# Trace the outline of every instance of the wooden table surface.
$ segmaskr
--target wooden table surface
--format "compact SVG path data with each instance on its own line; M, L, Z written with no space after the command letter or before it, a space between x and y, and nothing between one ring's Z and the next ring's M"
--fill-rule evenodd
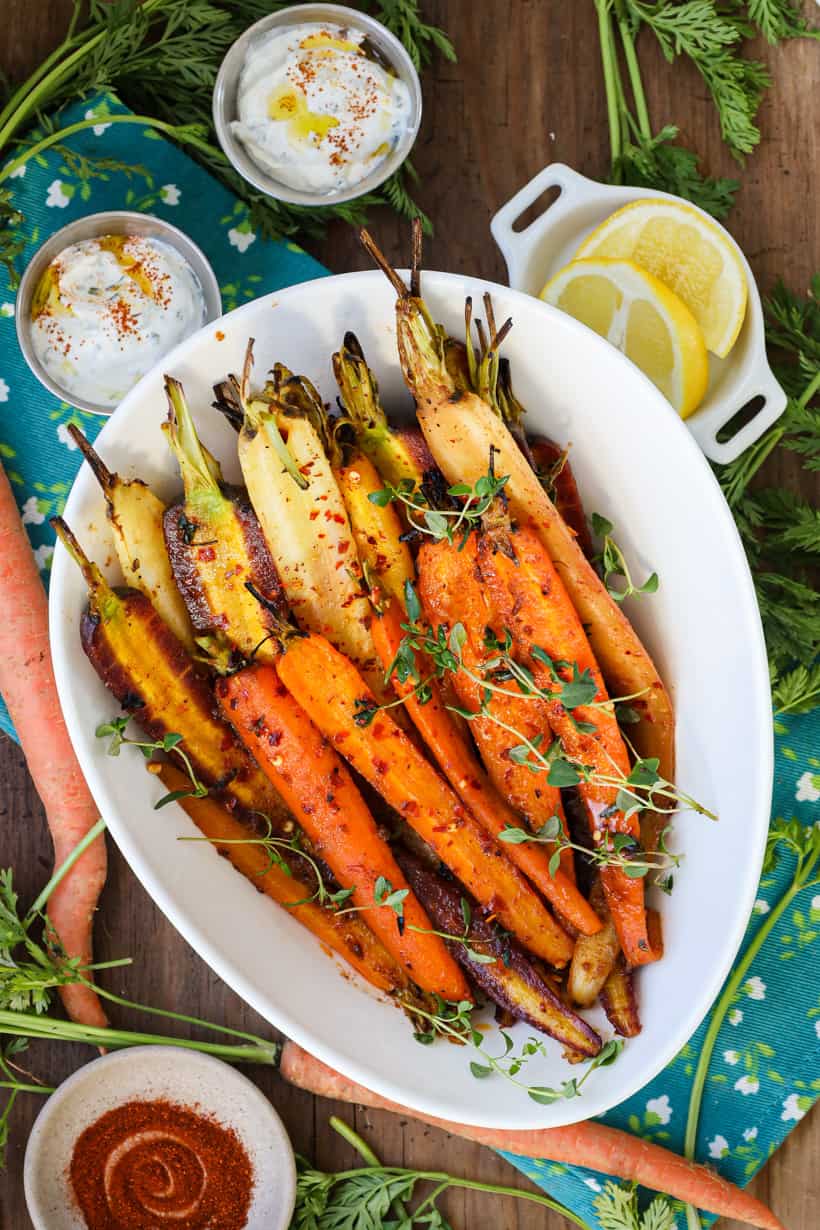
M437 228L426 250L427 265L504 281L504 267L487 229L493 211L547 162L560 160L595 178L607 174L607 133L592 0L519 0L506 4L460 0L426 0L425 10L454 36L460 57L456 65L440 63L424 76L425 118L413 159L422 179L418 196ZM764 289L780 275L799 290L820 263L817 202L820 180L816 102L820 94L820 64L815 43L760 50L774 70L775 85L761 111L762 146L741 172L742 189L730 223ZM176 1009L264 1034L269 1028L208 969L159 912L110 842L110 872L96 924L98 958L134 954L134 967L107 980L107 986L135 1000ZM329 1115L339 1112L372 1142L385 1162L439 1168L476 1179L527 1188L529 1183L490 1151L397 1118L318 1101L285 1086L272 1072L252 1073L282 1114L296 1147L327 1169L350 1166L353 1152L328 1128ZM23 901L31 900L50 870L51 847L41 808L17 746L3 739L0 752L0 866L12 865ZM670 69L649 46L640 48L654 126L676 120L687 144L701 152L712 173L737 171L721 144L714 112L700 79L686 64ZM799 1126L752 1186L792 1230L815 1230L820 1202L820 1116L815 1112ZM4 0L0 68L18 80L47 54L65 30L70 0ZM474 1194L456 1195L446 1204L454 1226L557 1230L570 1223L524 1203ZM7 1170L0 1178L0 1225L5 1230L28 1230L22 1183L23 1150L40 1099L21 1096L14 1111ZM88 1050L57 1045L32 1047L25 1062L48 1083L57 1083L92 1055ZM349 233L337 228L315 254L337 272L367 264ZM389 257L398 261L406 250L407 229L386 213L373 224ZM793 459L770 462L769 479L799 480ZM116 1023L130 1026L129 1013L121 1012Z

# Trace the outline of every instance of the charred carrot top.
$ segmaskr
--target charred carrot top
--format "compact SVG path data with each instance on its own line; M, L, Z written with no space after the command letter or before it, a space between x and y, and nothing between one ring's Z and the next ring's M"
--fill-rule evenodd
M479 540L477 551L480 576L504 624L511 631L517 656L529 667L539 688L559 693L561 686L554 678L541 653L545 654L554 662L570 662L579 673L588 672L596 687L595 703L608 700L601 674L575 609L544 546L534 530L524 526L508 535L514 558L496 548L486 535ZM600 778L625 778L630 772L629 758L612 709L581 705L568 712L557 696L546 703L549 722L568 756L591 768ZM607 901L624 952L630 964L643 964L661 955L648 933L642 879L629 878L621 868L606 867L601 874ZM579 793L585 804L593 837L599 841L606 831L625 832L639 839L640 825L636 815L628 817L616 807L618 787L593 781L580 783Z
M363 917L355 914L340 914L311 900L316 888L308 878L302 879L297 858L290 873L269 858L264 848L250 840L254 836L239 820L210 797L199 798L185 797L179 802L205 838L263 893L287 909L288 913L309 930L324 944L342 957L369 982L381 990L390 992L405 991L409 986L407 975L368 927ZM183 790L190 784L184 774L168 764L162 764L158 774L168 791Z
M398 695L405 698L405 706L419 732L453 788L481 825L496 838L505 828L520 826L519 817L505 802L488 778L465 736L443 703L438 685L433 679L430 684L431 695L423 705L416 699L413 682L408 679L402 684L393 673L391 681ZM549 868L549 855L542 847L523 844L509 846L509 857L551 903L558 912L583 934L593 934L601 928L601 921L584 897L560 868L551 876ZM387 604L373 625L374 642L386 670L390 667L403 640L402 617L395 602ZM421 674L425 678L432 674L432 669L426 669L423 657L418 655Z
M464 978L440 937L428 933L434 929L412 892L342 760L280 681L274 668L258 665L218 681L217 692L223 712L280 793L341 885L353 889L351 900L356 907L367 909L366 921L392 955L419 986L448 1000L472 999ZM390 907L376 905L378 881L388 881L391 892L409 891L403 902L403 922ZM320 673L317 680L320 691L326 683Z
M493 626L499 634L497 614L477 573L476 539L473 534L460 550L444 542L424 545L418 556L419 588L426 616L434 627L461 624L467 635L460 655L467 670L455 672L450 678L461 705L475 714L479 713L485 700L488 717L477 717L470 722L470 728L494 785L513 810L521 814L533 830L539 830L554 816L558 816L566 835L566 826L559 789L548 784L544 774L535 774L511 757L511 750L525 737L531 742L542 737L548 724L545 704L508 695L512 688L507 685L504 693L495 693L485 698L478 678L485 653L483 644L486 629ZM566 877L574 881L573 852L566 847L561 856L561 869Z
M362 722L362 712L374 708L374 697L353 665L321 637L310 636L292 639L277 668L282 681L328 739L355 768L436 852L481 904L529 950L556 965L565 965L572 952L572 943L498 843L477 822L387 712L380 711L370 720Z

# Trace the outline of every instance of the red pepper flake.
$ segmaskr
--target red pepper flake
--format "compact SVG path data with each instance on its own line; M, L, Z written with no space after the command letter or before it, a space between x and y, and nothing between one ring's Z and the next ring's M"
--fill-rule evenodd
M215 551L213 547L203 547L198 549L197 554L197 559L201 562L210 562L214 560L216 556Z
M131 1101L105 1113L81 1133L75 1144L69 1168L71 1185L89 1230L154 1230L160 1225L173 1225L176 1230L242 1230L246 1226L254 1183L253 1167L237 1133L211 1117L167 1100Z

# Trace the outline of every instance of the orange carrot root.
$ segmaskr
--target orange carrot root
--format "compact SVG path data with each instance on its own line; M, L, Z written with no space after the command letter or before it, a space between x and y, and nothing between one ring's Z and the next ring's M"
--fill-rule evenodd
M60 709L49 646L47 599L9 482L0 466L0 591L5 599L3 618L0 622L0 688L21 743L31 776L44 807L54 847L55 867L60 866L100 815L81 773ZM48 916L65 952L85 966L92 961L92 926L94 913L106 876L106 849L102 835L85 852L55 890L48 904ZM59 988L68 1016L80 1023L102 1028L108 1022L96 993L80 985Z
M787 1230L763 1203L706 1167L683 1158L666 1149L591 1120L564 1127L534 1130L500 1130L464 1125L424 1115L390 1101L345 1078L290 1041L285 1043L280 1063L280 1074L292 1085L322 1097L349 1102L402 1115L487 1146L518 1155L578 1165L642 1185L718 1215L736 1218L762 1230Z

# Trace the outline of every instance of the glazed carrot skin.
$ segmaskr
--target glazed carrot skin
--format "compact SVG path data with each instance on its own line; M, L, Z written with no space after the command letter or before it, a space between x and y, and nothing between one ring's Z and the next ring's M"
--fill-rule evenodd
M342 887L353 888L352 905L367 910L367 924L419 987L453 1001L472 998L463 975L440 937L428 933L435 929L411 890L404 901L404 927L391 908L374 905L377 880L383 876L394 891L410 888L341 758L281 682L274 667L257 665L218 681L217 694L223 712L311 839L317 855L325 861Z
M368 725L361 722L361 705L374 705L373 695L353 665L321 637L293 638L278 665L279 676L327 738L354 767L434 850L483 907L516 935L524 946L553 965L564 966L572 954L572 943L498 843L481 827L387 712L379 710Z
M537 774L510 758L510 749L522 740L498 724L499 720L531 741L542 736L547 724L546 708L541 700L493 693L487 700L488 709L495 719L480 717L470 720L470 727L490 777L498 791L512 808L523 816L535 832L554 816L558 816L566 835L566 824L559 789L549 785L544 774ZM462 651L462 662L474 674L478 673L485 657L484 634L489 625L500 635L501 628L489 595L477 572L476 536L472 535L460 550L444 542L423 545L418 555L419 591L427 618L433 626L462 624L467 635ZM462 706L474 713L479 713L483 697L481 685L462 670L452 674L450 681ZM561 854L561 870L568 879L575 880L572 850L567 848ZM512 691L514 683L504 683L505 691ZM520 850L529 848L523 845L512 848Z
M282 907L321 942L339 955L373 986L390 993L407 991L409 984L407 975L369 928L362 915L340 914L313 901L316 885L311 879L312 872L307 863L296 855L289 859L286 851L282 853L292 869L290 875L276 862L271 862L263 846L248 843L251 832L238 819L211 797L196 798L190 796L179 799L180 804L200 831L225 858L259 890ZM183 790L189 785L186 777L172 765L163 763L159 768L159 777L168 791Z
M99 811L87 787L68 736L58 698L49 642L47 598L9 481L0 464L0 592L3 598L3 617L0 621L0 688L19 739L33 783L42 801L54 848L54 867L58 868L99 817ZM92 921L106 875L106 849L103 836L96 839L54 891L48 903L48 916L65 952L86 967L92 960ZM95 991L81 986L60 987L61 1000L72 1020L96 1027L104 1027L108 1022Z
M432 695L424 705L415 698L413 681L399 682L394 673L390 679L397 694L405 698L405 707L445 776L464 804L483 827L495 837L507 827L520 827L519 817L507 804L492 784L465 736L445 707L435 679L430 685ZM602 928L600 918L560 867L554 876L549 872L549 855L542 847L529 844L512 844L507 847L508 856L542 893L558 912L582 934L593 934ZM392 601L384 607L372 626L374 642L386 672L392 663L404 635L401 625L403 615ZM422 676L426 678L429 673L422 655L417 655Z
M558 513L572 533L587 559L592 559L594 550L586 515L571 465L568 459L566 450L562 450L554 441L546 437L532 437L528 442L531 458L539 478L553 502Z
M411 553L402 538L404 527L393 504L380 506L369 499L370 495L384 489L384 482L372 462L361 452L345 466L334 472L347 511L361 564L366 567L368 579L371 585L377 584L382 591L401 602L405 581L413 578L414 570Z
M511 630L517 655L531 670L538 686L548 692L557 687L545 664L531 653L537 646L553 659L576 664L580 672L589 671L597 687L595 702L608 700L601 674L577 614L557 572L537 533L526 525L508 534L515 558L496 548L488 535L481 536L477 545L479 573L505 626ZM545 702L550 725L568 756L610 778L626 777L630 770L629 758L612 709L580 706L570 715L558 699ZM601 874L607 902L624 953L630 965L644 964L660 957L660 950L648 932L643 879L627 877L621 868L605 867ZM583 782L577 788L586 809L593 838L600 841L605 831L624 832L640 840L640 824L636 814L629 818L615 808L618 786ZM576 721L594 726L594 734L579 730Z
M565 1127L529 1130L503 1130L458 1124L419 1113L376 1094L341 1075L290 1041L284 1043L279 1072L290 1084L319 1096L349 1102L409 1117L495 1149L524 1156L574 1164L637 1183L717 1215L733 1217L764 1230L787 1230L772 1212L751 1194L743 1191L711 1169L688 1160L664 1148L590 1119Z

